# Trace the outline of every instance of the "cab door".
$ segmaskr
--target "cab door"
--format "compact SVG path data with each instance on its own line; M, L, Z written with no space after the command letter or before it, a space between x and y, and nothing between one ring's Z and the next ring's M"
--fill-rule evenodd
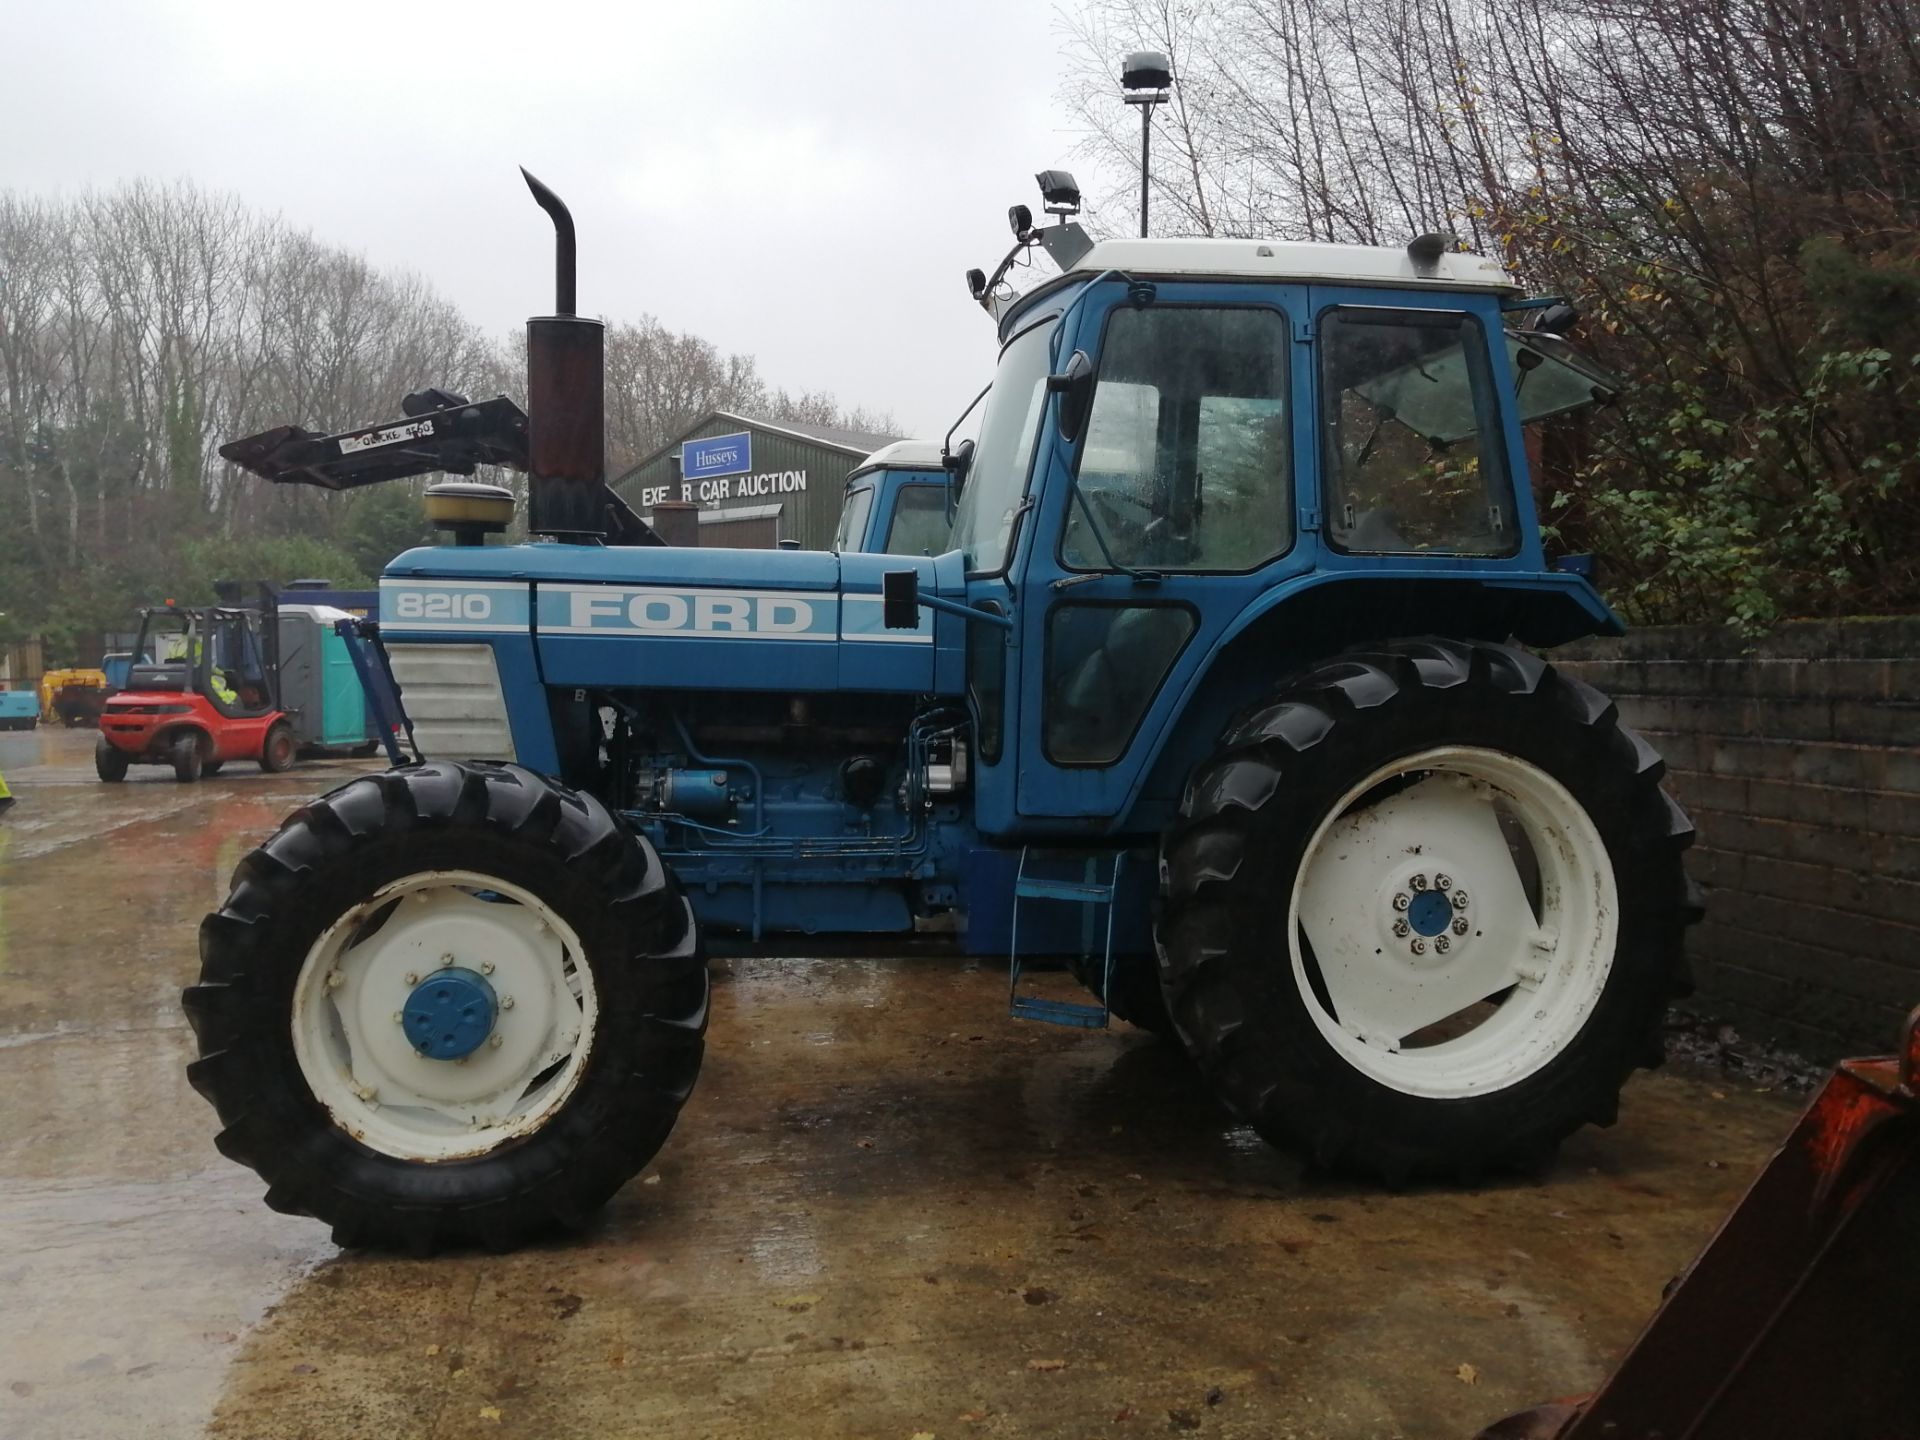
M1043 420L1036 476L1045 464L1017 612L1017 810L1028 821L1101 819L1117 814L1228 625L1257 593L1312 565L1311 548L1300 543L1312 440L1304 290L1290 285L1162 283L1142 305L1119 283L1098 309L1092 297L1061 362L1077 347L1093 362L1093 386L1084 424L1070 443L1059 435L1059 400Z

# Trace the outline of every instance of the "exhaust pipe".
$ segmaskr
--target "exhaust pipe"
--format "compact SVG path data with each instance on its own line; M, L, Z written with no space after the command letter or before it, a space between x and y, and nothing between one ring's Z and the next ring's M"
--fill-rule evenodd
M552 190L522 167L522 173L536 202L550 215L555 229L555 313L527 321L527 384L529 423L529 531L583 544L608 538L604 416L605 328L599 321L577 316L575 227L567 206Z

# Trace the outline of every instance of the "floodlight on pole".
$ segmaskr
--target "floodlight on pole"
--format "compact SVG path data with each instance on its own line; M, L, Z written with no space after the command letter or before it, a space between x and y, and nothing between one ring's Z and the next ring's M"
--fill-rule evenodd
M1123 63L1121 79L1125 103L1140 107L1142 116L1140 226L1140 235L1144 239L1148 234L1150 163L1150 124L1153 108L1169 99L1172 80L1170 65L1165 55L1151 51L1137 51L1127 56Z

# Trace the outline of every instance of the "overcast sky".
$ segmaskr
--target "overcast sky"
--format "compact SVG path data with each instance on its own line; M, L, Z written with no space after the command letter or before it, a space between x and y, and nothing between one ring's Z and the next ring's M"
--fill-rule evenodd
M996 352L991 322L967 297L962 274L971 264L990 269L1009 244L1003 212L1016 200L1039 208L1032 173L1070 161L1074 138L1054 97L1058 41L1044 0L957 0L957 4L747 0L414 4L357 0L0 0L0 186L67 194L133 177L184 178L235 193L381 265L420 271L489 331L504 331L551 306L551 231L514 169L523 163L569 201L580 233L580 309L619 320L646 314L757 358L764 377L778 386L832 390L844 403L890 410L908 433L937 434L988 376Z

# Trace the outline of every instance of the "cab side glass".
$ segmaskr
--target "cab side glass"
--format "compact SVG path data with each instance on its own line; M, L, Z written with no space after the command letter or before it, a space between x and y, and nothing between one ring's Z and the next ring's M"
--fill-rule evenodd
M1122 567L1160 571L1247 571L1288 550L1293 542L1293 500L1288 385L1289 322L1272 309L1160 306L1115 311L1108 323L1060 554L1068 568L1094 570Z
M833 548L837 552L846 552L859 549L865 536L868 518L873 504L874 492L871 486L865 486L848 492L843 505L843 509Z
M896 555L940 555L949 549L951 528L944 485L909 484L899 490L885 546L885 553Z
M1492 556L1512 554L1519 545L1485 332L1477 318L1466 313L1345 306L1324 313L1320 326L1322 463L1328 538L1336 548L1354 553L1437 553Z
M1106 765L1120 758L1196 624L1195 613L1184 605L1160 604L1127 605L1070 603L1057 606L1049 615L1046 653L1045 752L1055 763L1065 765Z
M967 674L968 694L974 710L976 744L983 763L996 763L1002 750L1006 694L1007 631L995 624L969 623L967 627ZM980 608L994 614L1001 614L1001 607L993 600L982 601Z

